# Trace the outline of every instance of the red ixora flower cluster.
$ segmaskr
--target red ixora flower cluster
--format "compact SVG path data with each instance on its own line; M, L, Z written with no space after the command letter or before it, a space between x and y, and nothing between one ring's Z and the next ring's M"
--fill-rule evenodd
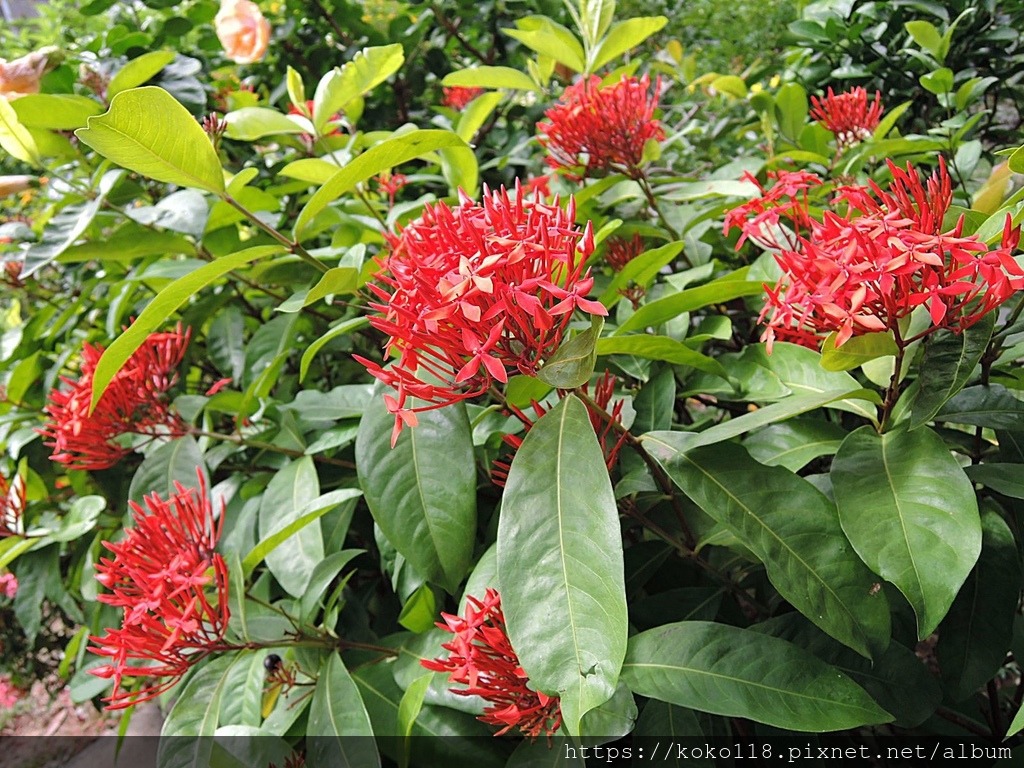
M424 216L390 239L391 250L376 278L391 290L372 284L368 286L383 302L370 306L384 314L370 319L372 325L389 336L385 356L400 358L388 368L356 355L373 376L397 390L395 396L385 395L386 408L396 416L392 446L404 425L417 426L416 413L482 395L494 381L507 382L509 370L530 376L558 348L575 309L604 316L608 311L599 303L585 298L594 283L583 263L595 248L591 224L582 232L574 225L575 207L572 199L564 211L555 199L552 204L525 201L519 185L511 198L504 189L491 194L486 188L482 206L462 196L460 205L453 209L442 203L427 207ZM421 404L409 405L409 397L420 399Z
M51 459L73 469L95 470L110 468L134 449L118 441L119 436L130 433L154 436L184 434L186 427L164 397L177 380L176 370L182 360L190 338L190 329L183 330L180 323L173 332L151 334L112 379L92 414L89 413L95 369L104 349L85 343L78 381L61 377L67 388L53 390L44 410L48 417L46 426L38 431L48 439L47 445L53 448Z
M494 735L501 735L516 726L528 738L535 739L541 734L554 735L562 724L559 699L531 689L528 679L508 638L499 594L489 587L482 601L468 596L465 617L442 613L443 622L436 625L456 635L452 641L441 646L451 652L446 659L422 660L421 665L432 671L449 673L450 682L467 685L464 689L451 689L453 693L466 696L479 696L489 703L479 720L502 728Z
M618 83L602 88L600 77L595 75L567 87L560 102L544 114L549 122L538 122L539 140L548 152L546 162L551 168L567 170L570 178L581 178L574 172L581 164L585 169L584 175L595 173L623 173L631 178L641 178L644 146L651 139L659 141L666 137L660 123L654 116L658 103L661 79L656 81L652 97L649 77L623 77Z
M214 651L228 649L221 644L228 622L228 574L223 556L214 553L224 520L215 524L202 473L198 470L198 490L175 483L177 492L165 502L155 493L145 498L146 510L131 501L135 525L119 543L102 542L115 558L102 557L96 568L98 581L112 593L98 595L98 601L125 609L121 629L108 629L103 637L90 637L92 653L109 658L112 662L89 670L95 676L116 681L107 709L121 709L155 697L176 684L191 666ZM140 690L122 691L123 678L150 678L150 683ZM217 596L213 603L207 596L206 590L211 584Z
M1010 255L1020 242L1020 228L1011 228L1011 218L1007 216L1000 248L992 250L976 236L963 236L963 216L951 230L943 232L943 221L952 201L951 181L942 160L938 169L926 182L909 163L905 170L889 162L893 179L887 192L875 185L839 187L832 206L845 204L846 214L826 209L820 222L810 216L808 191L823 184L822 179L805 172L778 172L775 185L760 197L728 213L725 231L738 226L745 237L778 251L775 258L785 272L775 288L765 286L768 298L760 319L769 318L763 338L770 345L775 338L817 348L820 337L835 331L837 347L858 334L889 331L901 342L899 321L920 306L927 306L932 324L921 336L942 327L956 331L969 327L1024 286L1024 271Z
M810 114L813 119L835 135L838 148L841 151L871 137L880 120L883 109L880 92L876 91L873 102L869 105L867 91L862 87L857 87L849 91L836 95L830 87L825 98L811 97L812 107Z
M22 520L26 503L26 485L21 476L17 475L10 482L0 474L0 539L15 536L23 536L23 525Z
M598 439L609 473L616 464L619 452L627 437L626 429L616 430L612 423L622 424L622 412L626 401L619 399L612 405L616 380L615 376L606 370L603 376L598 380L595 388L594 401L599 408L612 417L612 421L608 421L603 414L586 404L589 417ZM536 401L531 401L531 406L536 416L533 420L522 410L509 404L509 409L523 424L527 433L533 427L535 420L541 418L548 410ZM492 478L493 482L500 487L505 486L510 468L511 456L508 461L494 460ZM501 439L512 449L513 456L523 442L523 436L506 433ZM558 395L561 400L566 395L567 391L559 390ZM582 390L588 395L589 383L583 385Z
M443 87L443 93L442 104L456 111L460 111L465 108L468 104L480 95L484 93L484 89L477 87L468 87L454 86L452 87Z

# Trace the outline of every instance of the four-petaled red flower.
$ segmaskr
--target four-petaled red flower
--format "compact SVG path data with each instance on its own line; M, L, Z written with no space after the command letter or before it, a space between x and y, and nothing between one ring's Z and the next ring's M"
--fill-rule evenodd
M776 338L816 348L821 335L835 332L837 347L858 334L889 331L901 341L899 321L920 306L927 306L932 324L919 337L941 328L957 331L969 327L1024 286L1024 271L1010 255L1020 241L1020 227L1013 228L1007 215L1000 249L991 250L977 235L963 236L964 217L950 230L943 232L943 221L952 201L951 183L944 162L926 182L910 164L905 170L889 163L893 178L887 192L876 185L840 188L832 204L845 203L845 214L825 209L821 222L811 217L807 202L807 190L823 182L810 174L778 174L776 185L760 198L727 215L726 228L740 226L744 236L774 250L784 275L774 288L765 286L768 298L760 319L769 319L763 338L770 346Z
M471 596L467 598L465 617L442 613L443 622L436 625L454 634L453 640L441 646L450 652L448 658L421 661L424 667L433 671L449 673L449 681L469 687L450 690L457 695L478 696L489 703L479 720L501 728L495 735L501 735L516 726L527 738L535 739L542 733L552 736L557 732L561 723L559 699L531 689L528 679L508 638L498 592L489 587L482 602Z
M457 111L461 111L472 101L484 92L484 88L455 86L453 87L443 87L443 92L442 105Z
M83 349L80 376L77 380L61 377L67 388L53 390L44 410L48 417L46 426L38 431L48 439L47 445L53 448L51 459L74 469L95 470L109 468L134 450L117 438L127 434L179 436L185 432L186 426L171 408L165 396L177 380L176 370L182 360L190 338L190 329L183 330L180 324L174 332L151 334L112 379L93 412L89 413L95 369L104 349L86 343Z
M862 87L857 87L849 91L836 95L830 87L825 98L811 97L812 107L810 114L813 119L836 136L837 147L841 151L871 137L880 120L883 109L880 93L876 91L873 101L869 104L867 91Z
M394 207L396 193L406 186L407 182L407 177L403 174L384 173L374 179L381 192L388 195L389 203L389 207Z
M627 432L622 426L622 414L625 402L621 398L612 405L616 381L616 377L607 370L597 382L593 399L595 404L611 417L611 422L599 411L586 404L588 414L606 461L606 467L610 473L616 464L619 452L626 440ZM541 418L548 410L536 401L531 401L531 406L536 416L532 420L525 412L515 406L509 405L509 409L523 424L527 433L534 426L535 420ZM499 487L505 486L510 468L511 457L506 461L498 459L493 462L492 480ZM502 437L503 442L511 448L513 456L523 442L523 436L505 433ZM564 398L568 391L558 390L559 399ZM588 393L589 382L582 387L583 393ZM621 429L614 428L613 423L617 423Z
M372 325L389 336L385 356L400 358L388 368L356 355L373 376L397 390L384 397L388 410L396 416L392 446L404 425L417 426L416 413L482 395L494 381L507 382L509 371L530 375L558 348L575 309L604 316L608 311L599 303L585 298L594 282L582 265L595 247L590 223L582 232L575 225L575 203L563 210L555 199L552 204L526 201L518 184L514 195L486 190L482 206L462 196L460 205L453 209L442 203L427 207L422 218L408 225L399 236L390 236L390 254L382 262L377 279L391 290L372 284L368 286L382 301L370 306L384 314L369 319Z
M570 178L580 179L576 171L580 166L584 166L584 175L599 173L622 173L634 179L641 178L644 148L649 140L663 140L665 135L660 123L654 116L658 103L660 88L660 77L650 95L650 77L623 77L618 83L601 88L601 77L594 75L566 88L560 102L544 113L548 121L538 123L539 140L548 152L546 163L554 169L566 169Z
M26 486L22 477L16 474L10 482L0 474L0 539L12 536L23 536L23 525L22 520L26 503Z
M155 697L176 684L190 667L211 653L228 649L222 643L229 619L227 567L222 556L214 552L223 524L223 513L216 524L202 473L198 470L198 490L175 483L177 492L165 502L155 493L145 498L146 509L131 501L135 525L119 543L102 542L115 558L102 557L96 567L96 579L111 592L98 595L98 601L125 609L121 629L108 629L103 637L90 636L91 652L110 659L110 663L89 670L95 676L116 681L106 709L121 709ZM130 691L120 690L125 678L148 679L144 688ZM207 588L216 594L212 601L206 594Z

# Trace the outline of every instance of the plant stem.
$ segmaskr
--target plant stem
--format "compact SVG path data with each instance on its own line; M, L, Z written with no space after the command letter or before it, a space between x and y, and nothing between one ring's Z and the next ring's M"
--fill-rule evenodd
M190 426L189 434L199 437L206 437L231 442L244 447L273 452L295 457L301 457L307 455L303 451L286 448L268 443L248 439L238 435L206 431ZM344 460L321 456L313 456L314 461L349 468L355 468L355 463Z
M260 219L231 196L225 193L221 198L241 213L254 224L282 245L289 251L322 273L328 272L329 268L315 257L310 254L306 249L297 242L290 240L276 229Z
M668 222L657 201L646 175L641 172L637 180L651 208L657 215L660 223L663 228L668 231L673 240L680 240L680 235ZM682 253L680 258L690 267L694 267L686 254Z
M898 350L895 358L894 371L883 400L883 409L878 428L879 434L883 434L889 426L889 421L900 392L900 380L905 353L908 343L901 338L898 326L894 331L894 335Z

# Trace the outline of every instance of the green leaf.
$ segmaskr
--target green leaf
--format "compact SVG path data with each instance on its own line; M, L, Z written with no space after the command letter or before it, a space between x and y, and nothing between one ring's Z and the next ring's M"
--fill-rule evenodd
M368 317L360 316L340 323L326 332L306 349L302 356L300 363L300 382L305 380L310 365L313 359L322 347L334 339L353 332L362 328L369 324Z
M676 388L674 371L666 366L644 384L633 403L636 415L630 430L635 436L658 430L667 430L671 428L676 394Z
M369 716L357 686L349 674L339 654L334 651L321 668L310 708L306 732L315 737L307 743L306 761L310 768L335 768L339 766L380 766L380 761Z
M736 279L730 275L702 286L685 290L651 302L643 306L615 331L616 336L630 331L659 325L681 314L713 304L728 301L743 296L760 295L764 289L761 282Z
M403 47L399 42L391 45L366 48L360 51L346 64L327 73L318 84L314 95L313 122L318 133L322 132L334 115L345 108L352 100L370 91L400 69L404 62Z
M748 89L745 82L741 77L734 75L723 75L715 78L710 82L710 87L718 92L735 98L742 99L746 98L748 94Z
M216 731L220 709L231 667L235 659L235 654L229 653L215 658L194 674L180 695L163 724L157 755L157 768L187 768L209 764L213 743L212 737Z
M353 489L345 489L338 498L330 500L325 506L320 506L323 499L319 498L319 481L312 457L304 457L291 462L276 473L267 486L260 503L259 520L260 543L243 561L243 572L249 573L255 564L263 560L284 590L294 597L302 597L316 566L324 557L323 538L318 518L335 506L351 496ZM296 530L285 533L286 527L296 523Z
M245 107L228 113L223 117L228 126L224 136L230 139L245 141L254 141L270 135L307 133L308 131L295 120L273 109L262 107Z
M408 686L399 704L398 717L398 728L399 734L408 740L411 736L416 719L422 709L427 690L433 676L430 672L419 677ZM403 766L408 764L408 751L411 744L407 740L402 762Z
M860 557L876 573L897 586L914 609L918 622L918 638L926 638L942 620L976 561L981 547L981 528L974 488L939 436L928 428L879 435L868 425L850 433L835 456L830 474L842 527Z
M797 83L786 83L779 90L775 96L775 115L777 124L782 135L794 142L798 141L807 121L809 107L807 94L803 86Z
M209 478L202 453L194 437L184 436L162 445L148 454L133 475L128 495L129 500L143 505L145 496L155 493L165 500L177 493L176 482L187 488L198 488L197 469L209 485Z
M476 473L470 424L464 404L460 403L418 414L419 426L404 429L393 450L390 441L395 417L387 412L382 396L386 389L378 384L361 420L355 448L359 479L372 515L387 539L417 571L452 594L458 594L458 586L471 566L476 530Z
M562 63L577 72L584 72L586 68L584 50L578 39L565 27L544 16L528 16L516 21L518 29L503 28L502 32L522 42L527 48Z
M921 76L919 81L924 89L936 95L942 95L950 93L953 89L954 83L954 75L951 69L943 67L932 72Z
M974 386L962 390L945 403L934 417L937 421L947 421L962 424L969 424L996 429L1013 430L1024 430L1024 402L1013 395L1010 390L1000 384Z
M416 633L421 633L432 629L438 617L438 608L433 590L428 584L424 584L417 588L405 602L398 618L398 622L407 629Z
M221 194L225 188L223 173L218 156L209 138L192 115L165 90L155 87L145 87L121 92L115 96L107 113L89 118L87 127L74 132L79 139L116 164L156 180Z
M279 547L305 528L344 502L362 495L360 489L346 488L333 491L319 496L307 502L293 514L278 511L275 524L266 535L261 532L261 540L246 556L242 563L243 574L247 576L263 561ZM325 561L321 559L314 562L312 569L303 568L310 571L303 588L303 592L294 595L304 599L309 583L316 571ZM301 468L296 470L296 481L308 479L308 469ZM280 501L281 496L271 496L271 504ZM271 485L268 485L267 494L271 494ZM276 478L288 470L282 470ZM272 572L281 580L272 567ZM263 507L261 503L261 525ZM312 549L316 551L315 541Z
M107 261L133 261L150 255L195 254L195 246L186 238L171 232L149 229L129 222L108 237L87 240L77 245L70 246L57 257L58 263L71 264L94 260Z
M942 37L932 23L924 20L905 21L904 27L916 43L931 54L941 64L944 60Z
M621 537L616 506L603 456L584 404L571 394L534 424L514 457L504 493L498 529L498 579L509 636L531 683L546 693L560 695L565 727L571 735L579 734L581 717L613 696L626 646L627 621Z
M495 92L480 95L471 101L463 110L456 125L456 134L466 142L471 142L477 132L484 124L504 97L502 93Z
M479 172L479 167L475 152L467 146L458 146L444 147L438 150L442 172L453 195L457 195L460 189L472 197L476 196Z
M821 367L828 371L845 371L853 369L879 357L897 355L898 349L891 332L865 334L852 337L840 347L835 346L837 335L834 331L826 339L822 348Z
M346 549L329 555L316 566L301 600L301 610L299 616L302 621L306 623L311 622L316 614L317 608L327 589L341 571L352 559L366 551L361 549Z
M289 65L286 71L286 87L291 104L303 114L307 109L305 93L305 88L301 74Z
M142 85L151 79L173 60L177 54L173 51L151 51L131 60L113 76L107 88L107 96L108 100L120 92Z
M151 333L161 327L179 307L208 285L229 272L257 260L282 252L281 246L256 246L220 258L176 280L161 290L126 331L119 336L104 352L97 365L93 380L92 403L93 409L113 377Z
M680 706L730 717L741 717L788 730L811 732L835 731L891 721L893 717L878 707L865 691L846 676L791 643L737 627L708 622L682 622L656 628L631 637L622 675L634 693Z
M743 445L754 459L768 466L782 466L796 473L817 457L835 454L847 433L836 424L818 419L793 419L767 427L753 434L744 441Z
M1010 156L1007 161L1009 169L1015 173L1024 173L1024 146L1017 148Z
M983 545L976 567L968 578L939 627L939 639L936 650L944 686L951 701L960 701L967 698L996 674L1002 666L1008 652L1013 634L1013 622L1020 593L1021 565L1013 534L1000 515L990 509L982 512L981 520Z
M988 345L992 334L996 313L990 311L977 323L957 334L947 330L942 330L934 334L925 345L919 371L919 388L913 403L910 428L915 429L931 421L948 400L960 392L972 376Z
M225 723L258 728L262 721L262 705L264 682L266 678L266 670L264 666L265 656L261 653L243 653L238 654L229 672L224 688L232 694L222 699L219 720Z
M1016 735L1024 726L1024 705L1018 709L1003 739L1004 742L1012 736Z
M508 67L494 66L481 66L473 68L457 70L446 75L442 81L442 85L448 87L479 87L491 89L504 88L515 90L537 91L538 87L530 77L519 70Z
M88 97L71 94L29 94L11 102L18 119L25 127L52 130L73 130L85 126L89 117L101 114L104 108L96 101Z
M663 16L633 18L615 23L610 29L607 36L599 44L593 56L593 60L589 68L589 72L594 72L609 62L640 44L653 34L661 30L669 20Z
M726 527L765 564L769 579L781 595L817 626L867 658L877 658L887 647L890 632L888 606L884 596L870 594L874 577L857 556L843 532L834 505L810 483L782 467L766 467L753 460L742 447L726 443L693 450L662 463L672 480L712 518Z
M67 206L46 224L40 241L31 245L25 252L22 276L30 276L51 263L72 246L87 230L97 215L110 191L123 175L123 171L118 170L107 172L100 181L96 196L89 200Z
M620 272L616 273L606 289L602 293L599 298L600 302L610 309L623 297L618 289L626 287L631 282L641 285L645 285L657 275L661 269L672 261L683 249L684 245L683 241L675 241L659 247L647 250L628 263Z
M35 142L26 127L20 123L16 112L6 98L1 98L0 105L0 147L15 158L29 164L38 166L41 162L38 149Z
M792 395L776 403L732 419L700 432L658 431L648 433L640 437L649 452L660 461L672 459L676 453L683 453L699 446L710 445L737 437L758 428L790 418L842 399L853 397L867 397L876 394L868 390L857 389L852 391L834 390L818 394Z
M646 334L634 334L632 335L605 337L598 341L596 350L598 355L626 354L646 359L658 360L677 365L687 365L729 381L729 373L718 361L703 354L668 336L657 336Z
M966 467L965 471L972 482L978 483L1003 495L1019 499L1024 499L1024 478L1021 471L1021 465L1014 463L986 463Z
M467 147L466 143L453 132L441 130L414 130L379 143L357 157L336 173L317 191L299 214L294 230L296 237L301 237L312 220L331 202L360 183L380 173L444 147Z
M764 346L748 347L744 350L758 350L755 360L777 375L782 384L794 394L814 394L847 387L857 387L857 381L849 373L825 371L820 364L820 356L818 352L799 345L783 342L775 342L771 356L764 354ZM881 399L875 395L826 403L826 407L851 412L876 424L876 409L863 401L879 404Z
M597 356L597 345L604 322L604 318L596 315L591 315L591 327L579 333L571 339L564 341L538 372L537 377L541 382L560 389L572 389L588 382L595 368Z
M306 307L330 295L354 293L358 287L359 277L359 270L352 267L336 267L328 270L313 287L305 291L300 291L277 307L277 311L291 313L297 312Z

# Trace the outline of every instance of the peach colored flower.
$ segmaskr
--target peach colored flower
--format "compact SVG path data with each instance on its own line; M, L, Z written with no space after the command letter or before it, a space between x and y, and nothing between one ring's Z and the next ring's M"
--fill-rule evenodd
M24 95L39 93L40 88L40 80L45 73L54 67L56 63L51 63L51 55L56 49L49 48L30 53L12 61L0 61L0 97L12 100Z
M237 63L251 63L259 61L265 54L268 46L270 34L270 24L263 16L256 4L250 0L221 0L221 7L214 20L215 30L228 58Z
M12 195L28 190L36 180L36 177L25 175L9 175L7 176L0 176L0 197L4 197Z

